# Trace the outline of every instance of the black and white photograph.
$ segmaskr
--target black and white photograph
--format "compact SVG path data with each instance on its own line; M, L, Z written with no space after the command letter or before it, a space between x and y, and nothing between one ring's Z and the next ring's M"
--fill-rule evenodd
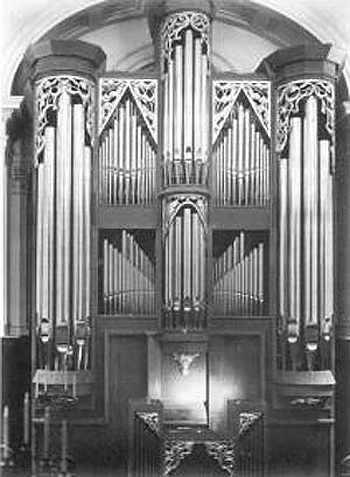
M350 1L341 0L0 0L0 477L350 477Z

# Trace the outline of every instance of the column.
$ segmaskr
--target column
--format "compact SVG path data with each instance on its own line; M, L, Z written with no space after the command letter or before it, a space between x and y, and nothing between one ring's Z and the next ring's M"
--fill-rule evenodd
M211 70L211 6L209 2L193 0L189 2L169 0L163 2L154 2L149 12L149 21L160 65L163 109L162 114L162 136L160 140L163 165L162 200L163 274L163 303L165 327L179 330L200 329L206 325L207 295L207 228L209 196L207 178L210 138L209 127L210 121L209 90Z
M8 245L7 236L7 205L8 183L7 150L7 146L9 139L9 131L7 127L7 123L13 113L20 105L23 98L21 97L16 97L8 100L8 105L2 107L1 112L0 153L0 181L1 185L0 198L0 252L1 271L0 276L0 337L4 336L8 325L7 298L7 249Z
M322 402L328 392L327 407L322 410L314 409L312 421L315 427L309 438L304 440L302 445L294 445L293 452L302 454L309 453L308 444L316 431L319 435L320 454L314 457L315 466L320 458L327 463L325 470L330 477L335 475L335 450L338 454L338 462L350 451L350 416L349 412L350 388L349 381L350 366L349 327L350 322L349 279L350 275L348 238L350 230L347 207L350 206L348 157L342 163L342 171L339 171L339 158L335 153L335 117L340 55L329 45L309 45L302 48L291 48L274 53L263 62L258 70L269 75L268 68L274 73L276 114L275 121L275 162L284 158L288 167L287 206L289 210L286 222L277 221L282 196L278 196L273 212L278 227L272 227L271 242L275 242L283 231L287 238L287 287L288 295L287 318L279 321L283 324L275 330L279 357L274 388L274 400L287 411L288 417L283 425L293 434L293 424L298 418L301 423L311 410L311 405L305 400L305 409L297 408L295 398L302 399L307 388L307 394ZM338 215L333 223L335 208L335 196L333 191L338 191ZM295 432L295 444L299 432L309 433L306 425ZM343 134L349 148L349 127ZM279 304L284 303L283 290L278 297ZM278 467L278 462L271 462L270 471ZM337 235L328 232L335 226ZM341 315L345 326L339 327ZM278 263L282 258L278 252L276 257ZM338 261L333 267L333 258ZM337 291L333 300L333 289ZM338 417L335 422L335 409Z
M343 102L342 114L337 125L337 135L336 190L336 215L335 219L337 230L336 278L336 301L337 305L336 312L337 317L336 340L336 377L337 381L336 400L337 437L336 441L337 457L338 465L345 457L350 455L350 335L350 232L350 114L350 101Z
M27 52L26 57L31 73L30 81L33 93L34 129L34 142L32 163L35 177L35 211L33 237L35 245L35 275L33 290L33 306L38 328L42 322L48 322L50 353L48 366L53 369L58 360L62 366L64 355L70 345L74 351L81 336L81 329L85 327L86 339L89 331L91 291L97 289L95 282L91 283L90 259L93 248L97 247L97 240L91 245L91 171L93 166L95 142L96 94L97 72L104 66L105 56L100 48L83 42L48 41L33 45Z

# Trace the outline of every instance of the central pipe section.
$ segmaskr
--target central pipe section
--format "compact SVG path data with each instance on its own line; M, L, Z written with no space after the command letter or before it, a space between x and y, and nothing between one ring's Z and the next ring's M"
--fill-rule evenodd
M160 30L161 52L161 63L163 90L163 154L163 185L197 184L206 185L208 173L209 119L209 81L210 69L209 56L210 52L209 41L210 19L204 12L195 12L183 11L170 14L162 21Z

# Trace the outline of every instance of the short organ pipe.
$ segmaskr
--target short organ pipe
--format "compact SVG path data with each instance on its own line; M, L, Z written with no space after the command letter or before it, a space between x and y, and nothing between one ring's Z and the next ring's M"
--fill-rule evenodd
M165 277L164 304L166 317L165 324L175 328L181 327L198 328L204 325L205 275L205 238L203 225L197 211L192 206L184 206L178 211L169 224L168 231L164 241L164 272L169 275Z
M102 262L103 260L103 283L102 298L103 306L101 310L104 314L133 314L150 315L154 313L154 297L155 293L154 284L154 266L153 259L149 258L147 254L139 244L135 234L131 231L123 230L116 233L112 236L104 237L102 241L103 245Z
M264 242L254 243L248 246L248 241L246 237L246 233L242 231L234 236L232 241L223 252L214 262L213 273L213 281L214 285L213 298L214 313L218 315L229 316L251 316L262 315L266 312L265 299L265 276L264 265L265 246Z
M100 134L99 159L99 178L100 202L111 205L126 204L148 204L153 203L155 187L155 160L156 148L140 111L133 98L126 95L119 103L113 115L104 127Z
M270 172L269 157L269 140L253 110L243 102L238 101L233 107L213 146L213 162L215 166L215 173L213 177L213 187L214 197L218 205L239 206L267 206L269 198L269 176Z

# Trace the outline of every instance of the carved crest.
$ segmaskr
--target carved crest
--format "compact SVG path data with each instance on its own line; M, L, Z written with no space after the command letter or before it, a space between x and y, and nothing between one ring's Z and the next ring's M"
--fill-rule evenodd
M153 79L129 79L107 78L100 78L99 108L99 132L101 133L118 106L119 103L127 90L129 90L152 136L155 143L157 143L157 97L158 93L157 84L157 80Z
M44 147L44 136L45 128L49 122L48 116L50 111L57 111L59 98L64 90L71 96L79 97L85 108L85 127L92 144L94 139L94 117L95 112L94 97L95 86L92 82L84 78L66 75L43 78L36 83L35 88L36 101L35 102L36 111L35 130L35 158L37 162L39 156Z
M290 128L290 116L299 112L301 101L314 95L320 102L321 106L321 112L325 118L325 127L329 134L332 142L334 142L335 112L334 106L335 104L335 92L333 83L327 80L315 79L305 79L303 80L293 81L278 87L277 92L277 137L276 146L277 152L282 152L286 145Z
M213 145L220 133L240 94L243 92L256 116L267 133L270 137L271 123L271 86L269 81L240 81L235 80L231 81L213 81Z
M175 352L172 356L178 367L181 374L185 376L189 374L189 371L192 364L196 358L200 356L200 354L198 353L183 353L179 354Z

